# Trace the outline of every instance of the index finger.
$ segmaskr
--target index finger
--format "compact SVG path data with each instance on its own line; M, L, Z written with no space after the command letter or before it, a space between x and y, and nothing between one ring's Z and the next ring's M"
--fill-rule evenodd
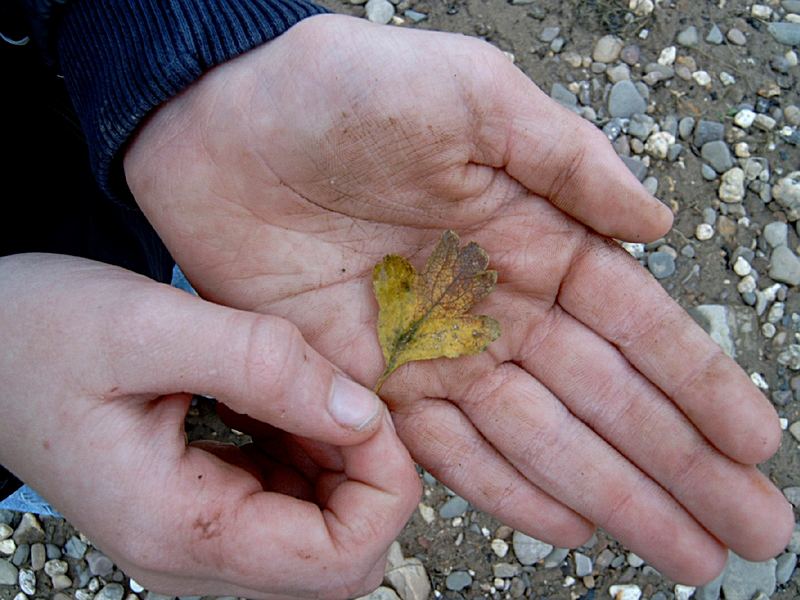
M575 256L561 288L557 301L564 309L619 348L629 361L673 401L714 446L733 459L744 464L756 464L771 457L779 447L781 432L776 412L770 403L752 383L749 378L662 288L655 279L614 242L594 236L587 236L584 246Z

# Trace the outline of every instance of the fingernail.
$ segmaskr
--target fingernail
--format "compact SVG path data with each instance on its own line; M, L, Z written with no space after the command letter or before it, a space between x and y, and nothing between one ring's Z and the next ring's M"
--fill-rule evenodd
M335 374L332 393L329 403L329 411L334 420L341 426L358 431L367 427L379 414L381 403L378 397L369 390L339 374Z

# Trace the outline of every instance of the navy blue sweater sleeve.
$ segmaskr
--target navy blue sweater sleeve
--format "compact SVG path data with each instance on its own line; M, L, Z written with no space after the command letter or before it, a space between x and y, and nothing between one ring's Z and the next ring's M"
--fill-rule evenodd
M65 0L28 0L29 10L35 13L33 32L42 46L54 49L57 62L78 115L88 143L92 168L102 190L110 196L122 199L130 197L121 170L121 154L127 141L148 113L190 85L209 69L276 37L301 20L327 10L306 0L73 0L64 6Z

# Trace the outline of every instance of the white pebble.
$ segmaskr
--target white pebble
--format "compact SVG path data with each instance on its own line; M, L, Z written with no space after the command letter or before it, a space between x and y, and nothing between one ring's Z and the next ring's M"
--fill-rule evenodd
M745 142L739 142L734 145L734 154L739 158L747 158L751 157L751 154L749 144Z
M571 576L566 576L563 583L563 587L569 587L575 584L576 582L575 578Z
M754 293L757 288L757 283L755 277L751 274L747 274L749 275L744 276L737 285L737 289L740 294L750 293Z
M790 50L785 53L784 57L785 57L790 67L794 67L798 65L798 56L796 52L792 50Z
M645 253L645 244L641 243L624 242L620 245L632 256L637 259L643 258Z
M734 123L739 127L745 129L749 128L754 122L757 114L753 111L748 109L742 109L735 115L734 119Z
M654 2L651 0L629 0L629 8L635 15L640 16L648 16L653 12L654 8Z
M694 587L678 584L674 587L675 600L688 600L694 595L696 588Z
M431 507L423 503L419 503L418 508L420 514L423 520L428 524L432 523L435 519L435 510Z
M785 431L787 429L788 425L788 419L784 418L779 418L779 422L781 429Z
M692 73L692 77L697 84L703 87L710 86L712 79L708 72L703 70L699 70Z
M753 17L765 20L768 20L772 17L773 9L769 6L761 4L754 4L751 8L751 14Z
M507 542L498 538L494 538L491 543L491 547L494 554L500 558L504 558L508 554L509 546Z
M0 554L9 555L13 555L16 549L16 544L13 539L5 539L0 542Z
M736 84L736 78L732 74L722 71L719 76L720 81L726 86L730 86Z
M131 590L132 591L136 593L140 593L144 591L144 587L142 586L137 582L135 580L131 578L129 581L129 586Z
M677 50L675 46L671 46L664 48L661 52L657 62L664 66L670 66L674 64L676 58Z
M13 598L13 600L28 600L28 596L21 592L18 592Z
M645 151L650 155L658 159L666 159L668 155L669 147L675 143L675 138L671 133L664 131L660 131L650 135L645 145Z
M638 568L642 566L645 561L639 556L632 552L628 552L626 559L628 563L631 567Z
M4 540L10 537L13 533L13 529L8 524L2 523L0 526L0 540Z
M760 389L765 390L769 390L769 386L763 375L757 372L750 373L750 378L754 385Z
M461 517L456 517L452 519L451 523L452 527L460 527L463 523L463 518Z
M768 339L772 339L776 333L776 328L774 324L768 322L761 325L761 330L764 337Z
M615 600L639 600L642 594L641 590L637 585L631 584L626 584L622 585L612 585L609 589L610 596Z
M747 276L751 273L752 269L750 263L746 261L743 257L739 256L736 261L733 267L734 272L741 277Z
M714 235L714 229L711 225L704 223L700 223L696 228L695 232L695 236L698 240L702 241L706 241L711 239Z

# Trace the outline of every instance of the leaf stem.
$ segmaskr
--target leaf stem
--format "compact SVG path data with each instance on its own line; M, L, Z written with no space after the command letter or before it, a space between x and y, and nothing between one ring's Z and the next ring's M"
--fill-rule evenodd
M382 386L394 370L391 365L387 365L386 369L384 371L380 376L377 381L373 389L375 394L379 394Z

